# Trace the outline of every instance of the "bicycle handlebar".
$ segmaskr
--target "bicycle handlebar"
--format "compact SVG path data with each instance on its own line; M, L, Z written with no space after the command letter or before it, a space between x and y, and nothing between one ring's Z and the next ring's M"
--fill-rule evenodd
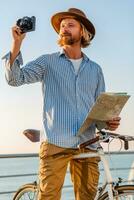
M101 131L100 131L96 134L98 134L98 136L83 143L82 143L77 147L82 148L83 148L94 143L98 141L103 142L109 142L109 139L112 138L116 138L121 139L124 143L124 149L126 150L130 149L129 148L128 142L130 141L134 141L134 137L133 136L123 135L111 132Z
M89 140L83 143L82 143L78 146L80 149L92 144L98 141L103 142L109 142L109 139L112 138L117 138L121 139L124 143L124 149L127 150L129 149L129 145L128 142L130 141L134 141L134 137L133 136L123 135L111 132L104 131L100 131L96 134L99 134L94 138ZM23 131L23 133L30 141L35 142L39 142L40 140L40 131L35 129L27 129Z

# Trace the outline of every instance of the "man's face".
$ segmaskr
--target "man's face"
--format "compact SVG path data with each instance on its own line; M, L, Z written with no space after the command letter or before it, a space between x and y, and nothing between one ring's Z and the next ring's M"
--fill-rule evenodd
M60 41L64 47L65 44L66 45L72 45L76 43L80 43L81 39L81 34L82 32L80 23L76 20L71 18L65 18L67 19L63 19L61 22L60 27L59 37L60 35Z

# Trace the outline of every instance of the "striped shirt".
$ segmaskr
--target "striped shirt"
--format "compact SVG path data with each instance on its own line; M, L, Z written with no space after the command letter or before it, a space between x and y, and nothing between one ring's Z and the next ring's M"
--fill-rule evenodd
M84 53L83 55L83 59L81 63L77 75L75 72L74 67L72 63L67 57L63 51L50 54L46 54L41 56L33 61L30 62L21 68L20 67L23 63L22 57L20 53L10 69L8 62L10 57L10 52L4 57L6 61L6 78L9 85L15 86L19 86L23 84L28 84L36 82L41 82L42 86L43 96L43 111L44 137L47 141L58 146L69 148L76 148L78 144L87 140L94 137L96 128L94 123L90 126L86 132L80 135L77 134L78 130L84 121L87 115L99 94L105 90L105 86L104 79L101 67L97 64L89 59ZM95 148L95 145L93 145L89 148Z

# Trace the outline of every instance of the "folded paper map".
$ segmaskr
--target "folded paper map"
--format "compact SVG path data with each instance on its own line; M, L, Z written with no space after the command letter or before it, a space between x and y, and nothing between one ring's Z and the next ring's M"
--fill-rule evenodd
M119 115L121 111L128 99L129 99L130 95L127 95L127 93L116 93L104 92L106 93L101 93L101 94L97 99L95 103L91 109L82 125L78 131L78 134L80 134L86 131L89 127L92 122L103 122L103 123L109 120L111 120L115 117L119 116Z

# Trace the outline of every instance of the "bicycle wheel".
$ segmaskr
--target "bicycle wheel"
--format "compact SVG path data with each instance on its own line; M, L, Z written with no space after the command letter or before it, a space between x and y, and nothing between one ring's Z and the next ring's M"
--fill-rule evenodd
M117 196L115 193L114 196L114 200L134 200L134 185L122 185L124 186L120 186L116 187L116 189L118 193ZM110 200L108 196L108 192L104 193L99 199L100 200Z
M13 200L37 200L38 192L38 187L36 183L32 183L24 185L16 192L14 197Z

